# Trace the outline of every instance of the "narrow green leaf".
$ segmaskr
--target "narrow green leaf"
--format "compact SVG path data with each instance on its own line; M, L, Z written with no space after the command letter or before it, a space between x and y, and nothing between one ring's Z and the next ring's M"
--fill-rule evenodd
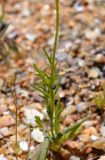
M60 117L62 110L62 108L60 103L59 101L55 108L55 115L54 120L55 120L54 124L55 132L57 135L59 133L60 125Z
M48 55L48 54L45 48L42 49L42 50L45 55L46 56L49 63L52 64L52 57Z
M62 140L60 141L65 141L69 139L69 138L73 136L77 133L81 126L81 125L91 116L87 117L83 119L69 127L65 129L61 132L62 136Z
M38 127L42 129L43 126L42 121L39 116L35 116L35 120L38 126Z

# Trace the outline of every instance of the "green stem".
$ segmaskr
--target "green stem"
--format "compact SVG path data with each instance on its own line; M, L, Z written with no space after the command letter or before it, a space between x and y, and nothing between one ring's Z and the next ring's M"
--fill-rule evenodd
M54 80L53 76L54 78L55 68L55 57L57 46L58 37L59 29L59 0L56 0L56 31L54 44L53 51L53 59L52 63L51 76L51 85L52 83L51 88L51 103L52 111L51 126L51 130L52 136L54 139L53 125L54 111L54 102L55 104L54 100L55 102L54 97L53 84L54 86L53 82L54 84L53 80L54 82L53 78Z
M59 29L59 0L56 0L56 31L54 44L53 53L53 65L55 61L55 57L57 46L58 37Z

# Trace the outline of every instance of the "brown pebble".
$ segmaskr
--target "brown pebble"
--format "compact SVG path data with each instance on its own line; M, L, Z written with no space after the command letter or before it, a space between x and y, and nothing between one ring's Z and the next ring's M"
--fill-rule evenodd
M72 122L73 124L73 118L72 120L71 116L67 116L64 121L63 123L65 127L66 126L67 126L71 124Z
M10 126L15 124L15 120L11 117L13 116L7 115L3 115L5 116L0 117L0 128Z
M101 64L105 63L105 56L101 54L97 54L99 55L96 55L95 60L97 63L101 63Z

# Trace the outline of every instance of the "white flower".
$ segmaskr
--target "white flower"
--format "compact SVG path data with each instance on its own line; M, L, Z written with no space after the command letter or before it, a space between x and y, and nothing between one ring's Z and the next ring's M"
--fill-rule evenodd
M0 156L0 160L7 160L2 153Z
M42 143L44 140L44 136L43 132L38 129L40 128L36 128L35 130L34 128L31 134L32 138L37 142Z
M21 141L19 144L21 150L24 151L28 151L28 143L25 141Z
M35 116L39 116L42 121L44 117L44 115L36 109L32 108L27 108L29 107L25 108L24 114L25 114L26 119L26 123L33 126L34 127L37 125L35 121Z

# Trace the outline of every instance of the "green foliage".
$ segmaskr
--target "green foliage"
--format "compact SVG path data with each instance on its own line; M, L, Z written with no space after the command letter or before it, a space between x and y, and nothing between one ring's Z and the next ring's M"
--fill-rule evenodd
M43 127L42 122L39 116L35 116L35 120L39 128L42 128Z
M53 151L58 151L60 148L63 142L64 142L70 138L72 138L77 135L80 131L81 124L88 118L86 118L84 119L79 121L79 122L67 128L62 131L60 129L60 122L61 118L60 116L62 111L62 107L60 102L59 99L57 99L57 92L59 88L60 85L59 80L59 75L57 71L57 62L55 58L55 56L57 45L58 36L59 26L59 0L56 0L56 31L54 45L52 54L49 54L43 47L43 50L42 50L45 55L48 62L48 68L50 69L50 73L46 73L46 72L38 68L36 64L33 64L33 67L37 76L39 80L32 85L33 88L39 92L44 101L45 107L46 107L50 123L49 122L50 127L50 131L48 128L48 130L44 128L43 129L45 137L44 141L42 145L38 159L39 160L45 160L47 156L48 150ZM37 124L41 129L44 126L43 123L39 117L35 117Z
M103 109L105 106L105 86L104 84L102 94L99 95L94 98L95 103L96 105L99 109Z

